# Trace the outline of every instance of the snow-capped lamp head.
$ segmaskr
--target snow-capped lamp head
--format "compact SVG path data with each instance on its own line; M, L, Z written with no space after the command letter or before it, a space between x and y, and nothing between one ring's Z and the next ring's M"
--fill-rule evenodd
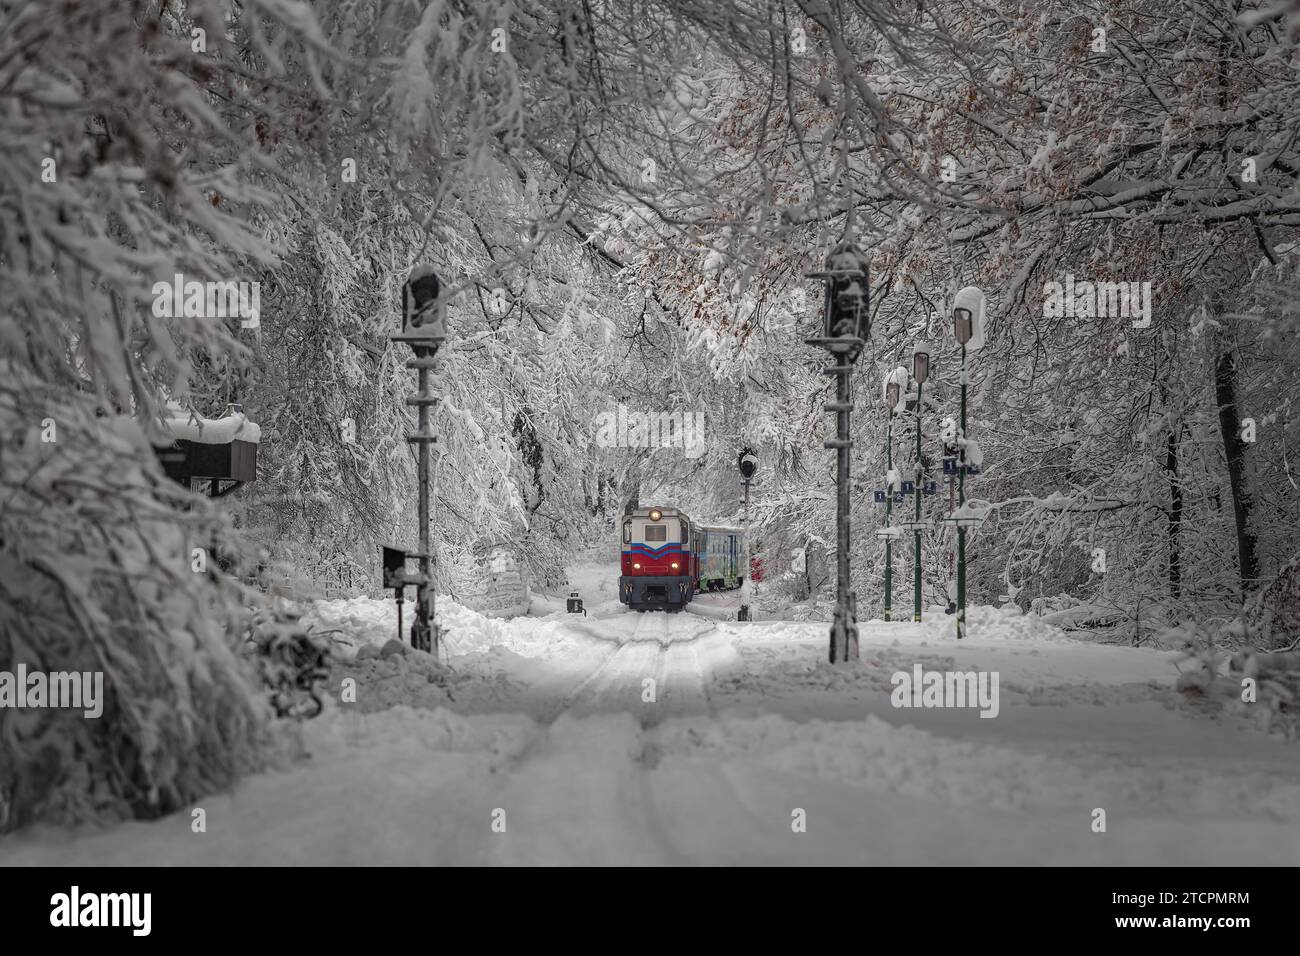
M408 342L418 356L432 356L446 337L445 304L440 300L441 282L431 266L421 264L413 267L403 287L402 294L403 321L401 334L395 338Z
M747 481L752 478L756 470L758 462L757 456L750 448L746 447L740 453L738 460L738 467L743 479Z
M895 368L884 377L882 391L883 398L891 415L895 412L905 388L909 380L909 374L907 369L900 365Z
M914 346L913 357L912 377L919 384L923 384L927 381L930 365L930 348L927 343L919 342Z
M954 333L957 341L969 351L977 349L982 346L984 339L984 325L986 298L984 294L978 287L969 286L960 290L955 297L953 309Z

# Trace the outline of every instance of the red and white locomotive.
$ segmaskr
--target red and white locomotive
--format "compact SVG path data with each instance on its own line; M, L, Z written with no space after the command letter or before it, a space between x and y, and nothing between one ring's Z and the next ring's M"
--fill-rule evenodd
M635 610L680 611L700 590L738 589L743 582L743 534L735 529L697 525L681 510L670 508L635 509L623 519L619 600Z

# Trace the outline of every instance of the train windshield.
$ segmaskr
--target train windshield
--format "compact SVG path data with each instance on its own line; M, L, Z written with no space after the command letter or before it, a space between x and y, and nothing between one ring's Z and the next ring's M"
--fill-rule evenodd
M676 518L662 518L658 521L653 521L646 517L632 517L625 526L625 541L632 543L644 543L658 545L669 543L683 543L686 539L684 535L684 522Z

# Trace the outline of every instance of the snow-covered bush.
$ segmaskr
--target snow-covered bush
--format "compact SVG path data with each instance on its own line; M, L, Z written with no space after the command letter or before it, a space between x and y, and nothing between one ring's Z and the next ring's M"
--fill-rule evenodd
M1295 648L1300 642L1300 556L1291 560L1268 586L1259 592L1248 608L1247 615L1259 646Z
M27 399L0 385L3 460L0 464L0 541L0 671L102 673L102 714L95 718L73 709L0 707L0 831L39 820L63 822L164 814L229 783L262 761L266 708L254 693L235 648L245 610L244 588L218 567L218 557L238 545L221 513L203 500L193 500L149 463L153 452L138 425L128 418L101 417L47 393L40 408L57 423L57 443L41 443L38 428L18 426L33 413Z
M1249 629L1239 621L1214 626L1188 625L1169 631L1165 636L1165 644L1181 646L1182 656L1178 662L1180 674L1176 687L1193 706L1212 715L1231 714L1251 720L1266 731L1280 733L1289 738L1300 736L1300 652L1262 652L1241 643Z
M263 760L266 710L236 650L252 598L237 578L250 549L233 533L223 502L197 499L162 475L151 444L166 438L158 423L169 398L209 408L231 401L257 335L234 317L170 315L155 289L180 274L195 280L245 282L276 259L257 218L281 200L270 115L292 128L301 124L258 97L321 39L309 6L279 0L252 0L235 8L205 3L178 5L128 0L111 4L7 7L0 59L9 64L0 112L0 181L8 201L0 223L0 660L0 670L102 673L103 713L94 718L72 709L0 707L0 830L32 822L163 814L224 786Z
M278 717L307 718L318 716L323 707L323 683L328 676L333 647L325 635L316 633L301 620L301 611L286 605L276 605L259 615L252 625L246 650L256 663L263 686Z

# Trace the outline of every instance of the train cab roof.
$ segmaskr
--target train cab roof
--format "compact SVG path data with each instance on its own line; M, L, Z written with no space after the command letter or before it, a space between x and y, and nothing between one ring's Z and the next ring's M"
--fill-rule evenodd
M645 518L656 521L665 518L681 517L690 520L688 515L679 509L668 507L651 507L647 508L638 508L623 517L626 518Z

